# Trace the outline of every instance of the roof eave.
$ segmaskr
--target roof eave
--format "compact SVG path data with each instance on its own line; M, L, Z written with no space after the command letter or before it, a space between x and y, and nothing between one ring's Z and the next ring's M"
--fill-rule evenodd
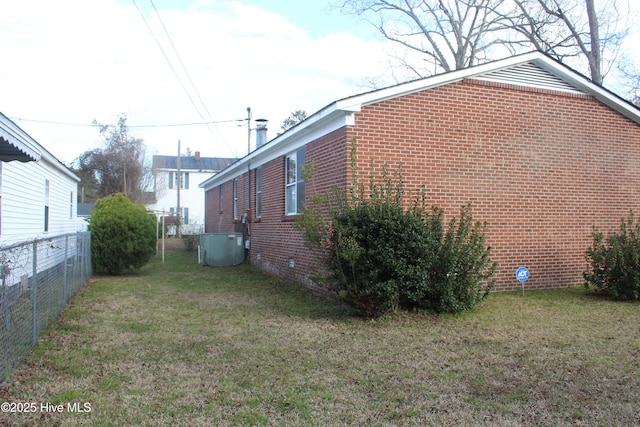
M352 119L353 113L361 110L363 106L425 90L449 84L486 73L515 66L522 63L531 62L556 75L585 93L592 95L599 101L637 123L640 124L640 110L632 104L628 102L546 55L540 52L531 52L525 54L421 79L341 99L327 106L297 125L272 140L268 143L228 167L213 177L202 183L200 187L207 189L219 184L246 171L247 163L258 156L266 156L271 152L275 152L277 147L289 141L295 140L297 136L302 135L314 127L319 128L324 123L330 123L337 115L345 118L345 125Z
M41 150L38 149L38 145L30 136L0 112L0 161L12 161L16 160L21 162L38 161L41 159Z
M246 172L247 166L256 167L262 160L278 156L295 149L297 145L301 145L314 139L320 134L351 123L350 118L355 110L351 108L345 109L338 108L338 103L334 102L315 113L297 125L278 135L268 142L219 172L199 185L200 188L209 189L238 176Z
M590 79L541 53L538 53L531 61L542 68L560 77L578 89L587 94L591 95L599 101L640 125L640 109L628 101L615 94L615 93L597 84L593 83Z

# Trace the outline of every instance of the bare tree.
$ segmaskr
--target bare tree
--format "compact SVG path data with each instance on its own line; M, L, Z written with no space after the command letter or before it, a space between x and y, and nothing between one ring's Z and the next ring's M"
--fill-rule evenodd
M343 11L363 16L387 39L403 46L411 53L419 55L424 62L415 64L406 58L400 58L403 65L420 77L439 71L450 71L471 66L488 58L490 49L498 40L497 32L504 27L499 23L503 18L496 12L506 0L343 0L341 7Z
M640 108L640 67L634 64L628 62L628 60L624 60L618 67L625 87L624 92L626 98Z
M144 198L144 193L149 188L151 172L149 167L145 165L145 148L144 141L130 136L126 124L127 117L123 115L119 119L117 125L102 125L94 121L94 125L99 126L100 132L104 139L104 148L87 151L77 158L78 169L89 176L94 175L98 182L97 197L103 197L117 193L122 193L135 202L142 202Z
M624 28L625 18L620 11L619 0L608 0L600 3L600 7L596 9L595 0L513 0L515 9L503 15L508 23L505 28L514 30L521 35L522 39L509 42L516 45L535 48L546 53L562 62L567 62L571 58L582 58L587 62L590 77L593 82L601 84L617 58L620 45L627 32Z
M420 77L440 71L448 71L464 68L489 60L524 51L539 50L570 66L578 59L585 61L591 80L600 85L617 58L619 46L626 34L624 16L618 4L628 0L601 0L596 8L596 0L341 0L341 11L361 15L376 27L385 38L404 48L408 55L398 57L402 65ZM411 55L422 57L422 63L410 60Z

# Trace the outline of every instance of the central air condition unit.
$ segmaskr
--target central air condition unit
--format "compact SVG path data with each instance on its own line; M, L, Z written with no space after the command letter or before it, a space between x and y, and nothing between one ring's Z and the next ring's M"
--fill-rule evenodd
M245 258L245 249L243 240L244 238L243 233L205 233L199 235L199 261L201 265L210 266L229 266L241 264Z

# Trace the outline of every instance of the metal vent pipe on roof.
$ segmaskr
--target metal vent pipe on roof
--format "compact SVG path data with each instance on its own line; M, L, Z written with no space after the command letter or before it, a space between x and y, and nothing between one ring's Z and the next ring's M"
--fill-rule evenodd
M267 129L267 124L268 120L264 119L256 119L256 147L257 148L263 145L267 142L267 135L266 137Z

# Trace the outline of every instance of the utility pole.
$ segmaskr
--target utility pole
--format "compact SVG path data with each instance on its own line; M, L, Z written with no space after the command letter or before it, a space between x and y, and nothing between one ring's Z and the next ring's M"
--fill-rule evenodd
M127 160L125 156L124 144L122 140L120 140L122 160L123 172L123 194L128 197L127 190L127 177L126 170ZM122 135L120 133L119 138L122 138Z
M251 121L251 116L252 118L251 112L251 108L247 106L247 127L248 137L247 142L248 144L247 155L250 154L251 133L251 125L250 127Z
M176 238L181 238L181 219L180 196L180 188L182 183L181 174L181 164L180 156L181 158L180 149L180 140L178 140L178 154L176 163L177 165L177 177L176 181L177 197L177 202L176 225Z
M251 173L250 164L247 160L247 178L248 182L247 195L247 210L251 210ZM250 154L251 150L250 151L251 137L251 108L247 106L247 116L248 146L247 156Z

